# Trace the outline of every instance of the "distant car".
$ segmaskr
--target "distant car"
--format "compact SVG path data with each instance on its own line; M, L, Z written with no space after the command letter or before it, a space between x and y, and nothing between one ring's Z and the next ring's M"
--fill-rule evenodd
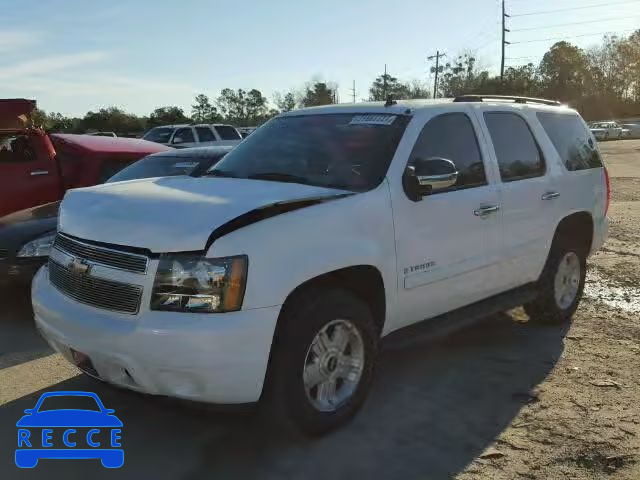
M238 130L242 137L243 138L245 138L254 132L258 127L240 127L236 130Z
M37 270L46 262L55 237L60 201L16 212L0 219L0 286L28 284ZM107 183L145 178L182 175L199 176L203 174L234 147L200 147L162 152L145 157L122 170L108 180Z
M87 135L100 136L112 137L117 138L117 136L115 132L99 131L95 132L86 133Z
M593 134L596 138L598 140L621 139L624 134L624 129L615 122L611 121L605 122L595 122L590 125L590 129Z
M640 124L634 123L624 123L626 124L622 124L622 127L628 131L628 133L627 138L632 138L636 139L640 138Z
M184 124L182 125L174 125L155 127L144 134L143 140L151 141L176 148L183 148L205 146L236 146L242 139L242 137L236 128L230 125L218 124L204 124L190 125Z
M60 391L43 393L34 408L25 410L26 414L17 422L18 432L18 447L15 452L16 464L22 468L34 468L40 458L62 458L99 459L106 468L118 468L124 463L124 453L119 442L122 423L114 414L114 410L105 408L97 395L91 392ZM110 430L111 442L96 442L101 429ZM65 448L53 447L52 441L57 441L59 437L64 439ZM58 431L64 429L64 433Z

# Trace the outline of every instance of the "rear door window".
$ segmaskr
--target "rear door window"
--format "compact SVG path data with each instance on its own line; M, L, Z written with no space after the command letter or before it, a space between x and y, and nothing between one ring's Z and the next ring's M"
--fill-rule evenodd
M602 161L598 151L589 131L585 127L583 123L577 115L573 114L563 114L548 112L538 112L537 117L566 167L567 169L571 171L602 167Z
M545 163L540 150L526 121L519 115L507 112L488 112L483 115L489 131L498 163L501 177L503 182L520 180L545 175Z
M240 134L236 130L236 129L230 126L226 125L216 126L215 128L219 135L222 140L240 140L241 138Z
M173 144L188 143L194 143L195 141L194 135L192 129L189 127L177 129L172 141Z
M212 128L206 127L196 127L196 131L200 142L212 142L216 141L216 138L211 129Z

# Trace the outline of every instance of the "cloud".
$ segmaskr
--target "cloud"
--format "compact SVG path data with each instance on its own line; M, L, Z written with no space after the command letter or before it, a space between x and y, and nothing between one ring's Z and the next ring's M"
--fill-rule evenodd
M33 75L46 75L54 71L64 70L76 66L100 61L108 57L107 52L98 51L61 55L55 55L29 60L9 66L0 68L0 79L16 79L23 80L25 77Z
M0 53L14 52L19 51L38 42L40 38L39 34L34 32L14 31L7 31L1 32L0 30Z

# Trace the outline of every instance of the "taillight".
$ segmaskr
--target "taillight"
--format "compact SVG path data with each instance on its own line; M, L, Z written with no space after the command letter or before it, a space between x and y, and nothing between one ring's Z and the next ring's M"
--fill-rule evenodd
M611 200L612 194L611 185L609 175L607 170L606 167L602 167L604 168L604 172L606 189L606 198L604 211L604 215L606 216L608 211Z

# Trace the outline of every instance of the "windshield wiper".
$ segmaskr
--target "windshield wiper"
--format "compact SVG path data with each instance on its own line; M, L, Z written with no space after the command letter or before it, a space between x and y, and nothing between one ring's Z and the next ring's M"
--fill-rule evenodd
M231 172L223 170L215 169L216 170L211 170L206 173L205 176L225 177L230 178L238 178Z
M250 175L246 178L253 179L284 182L295 183L309 184L309 180L307 178L295 175L279 172L264 172Z

